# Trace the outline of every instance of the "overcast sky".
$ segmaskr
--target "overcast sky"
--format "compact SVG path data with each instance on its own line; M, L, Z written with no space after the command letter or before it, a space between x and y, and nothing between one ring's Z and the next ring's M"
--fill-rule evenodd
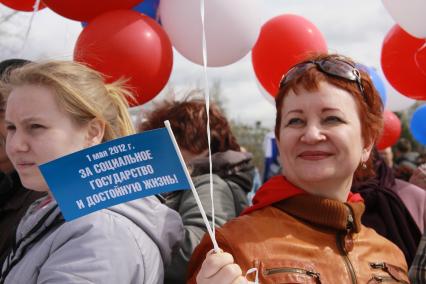
M380 71L380 55L382 42L387 33L395 23L385 9L381 1L375 0L262 0L263 6L262 17L264 22L277 15L292 13L302 16L312 22L323 34L327 42L329 50L347 55L366 65L375 67ZM71 21L55 14L46 8L35 15L28 38L24 44L25 37L32 13L20 13L11 18L7 23L0 22L1 40L0 60L12 57L20 57L33 60L42 59L72 59L73 48L76 39L81 30L80 23ZM220 80L223 94L226 98L229 118L250 124L260 120L263 126L273 127L275 112L273 105L265 99L258 87L252 67L250 53L239 61L226 67L208 68L208 77L210 82ZM178 90L185 90L195 86L203 84L203 71L201 67L187 60L175 52L173 69L169 82L173 86ZM0 18L4 17L13 11L0 5ZM235 13L243 13L243 6L241 11Z

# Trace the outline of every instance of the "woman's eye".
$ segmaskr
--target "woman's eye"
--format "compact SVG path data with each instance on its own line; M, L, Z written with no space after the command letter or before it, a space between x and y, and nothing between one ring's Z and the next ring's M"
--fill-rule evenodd
M44 128L44 126L39 124L31 124L30 126L30 130L31 128L32 130Z
M7 131L13 131L17 128L13 125L7 125L6 128Z
M305 122L302 119L298 118L294 118L290 119L287 123L287 126L296 126L301 125Z
M329 116L325 118L324 121L328 123L332 123L343 122L343 120L336 116Z

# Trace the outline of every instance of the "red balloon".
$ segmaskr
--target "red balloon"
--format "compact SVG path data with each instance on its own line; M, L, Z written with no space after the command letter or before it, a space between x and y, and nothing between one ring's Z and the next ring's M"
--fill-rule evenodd
M86 22L95 17L103 13L114 10L123 9L130 9L144 0L43 0L46 6L58 14L62 16L73 20L82 21Z
M415 54L415 61L417 66L424 75L426 76L426 41L425 43Z
M27 12L31 12L34 11L34 6L36 2L36 0L2 0L1 3L10 8L15 10ZM45 8L46 6L40 1L39 5L38 10L41 10Z
M384 125L381 137L377 141L376 145L379 150L382 150L393 145L399 140L401 132L401 123L398 117L391 111L385 110L383 114L384 124Z
M74 57L76 61L84 63L106 75L107 82L111 82L123 77L128 79L128 85L136 95L137 102L129 101L132 106L139 105L149 101L159 93L168 81L171 73L173 61L173 54L170 40L159 24L149 17L132 10L116 10L101 15L92 20L81 32L75 46Z
M382 46L381 55L381 65L385 76L391 85L400 93L408 97L419 100L426 100L426 77L417 66L415 59L415 54L425 42L424 39L419 39L411 36L397 25L395 25L389 32L385 38Z
M275 17L271 19L263 25L258 39L252 50L252 61L255 73L260 83L272 96L276 95L281 77L294 65L303 59L309 54L314 53L327 53L327 45L323 36L316 26L301 16L287 14Z

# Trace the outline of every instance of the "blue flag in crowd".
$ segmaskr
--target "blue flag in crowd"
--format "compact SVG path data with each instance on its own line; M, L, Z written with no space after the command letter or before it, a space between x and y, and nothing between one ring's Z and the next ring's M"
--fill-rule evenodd
M66 220L69 221L101 209L143 197L170 191L191 189L166 127L141 133L120 138L97 145L60 158L40 166L41 171Z
M273 176L281 174L281 168L279 160L279 154L275 136L274 132L270 132L265 135L263 146L264 146L264 155L265 157L264 164L263 183L270 179Z

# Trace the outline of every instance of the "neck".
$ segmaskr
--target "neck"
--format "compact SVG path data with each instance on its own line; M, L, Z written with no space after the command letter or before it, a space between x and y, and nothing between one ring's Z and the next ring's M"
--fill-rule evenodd
M350 179L346 179L341 181L334 179L330 181L314 182L306 182L295 180L297 181L289 180L289 181L298 187L309 193L313 195L335 200L341 201L342 202L346 202L352 185L352 176Z

